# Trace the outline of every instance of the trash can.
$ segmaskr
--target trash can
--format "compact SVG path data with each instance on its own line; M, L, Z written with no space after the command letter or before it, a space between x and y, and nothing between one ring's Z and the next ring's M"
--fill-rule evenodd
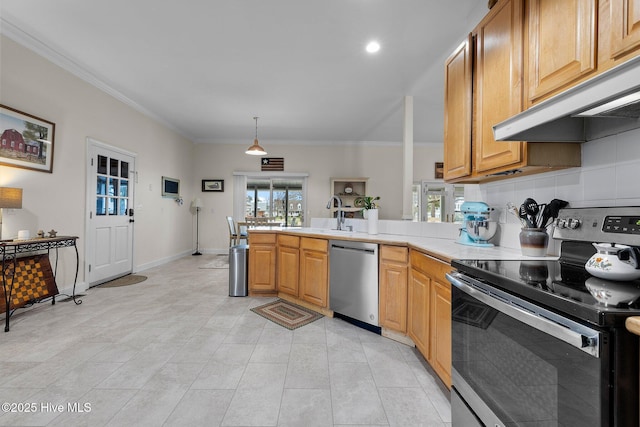
M248 250L249 246L245 244L230 246L229 253L229 296L248 296L247 271L247 265Z

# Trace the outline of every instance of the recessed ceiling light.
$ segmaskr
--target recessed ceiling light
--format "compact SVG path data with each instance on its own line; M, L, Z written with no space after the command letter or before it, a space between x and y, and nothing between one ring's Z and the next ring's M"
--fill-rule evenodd
M380 44L376 41L370 41L366 46L366 51L369 53L377 53L380 49Z

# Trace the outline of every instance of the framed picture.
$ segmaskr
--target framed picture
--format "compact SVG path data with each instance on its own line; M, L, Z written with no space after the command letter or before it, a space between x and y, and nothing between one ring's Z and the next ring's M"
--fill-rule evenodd
M205 192L223 192L224 190L224 180L212 179L203 179L202 182L202 191Z
M0 165L16 167L51 173L53 164L54 142L55 124L37 117L0 104Z
M435 179L443 179L444 175L444 163L442 162L436 162L435 165L435 171L434 175Z

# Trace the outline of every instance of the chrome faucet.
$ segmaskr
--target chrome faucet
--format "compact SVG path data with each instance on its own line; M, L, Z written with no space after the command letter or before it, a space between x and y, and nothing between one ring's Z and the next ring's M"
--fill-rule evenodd
M333 201L336 201L338 206L337 207L337 230L342 230L342 223L344 223L344 214L342 210L342 203L341 199L337 196L333 195L329 201L326 208L331 209Z

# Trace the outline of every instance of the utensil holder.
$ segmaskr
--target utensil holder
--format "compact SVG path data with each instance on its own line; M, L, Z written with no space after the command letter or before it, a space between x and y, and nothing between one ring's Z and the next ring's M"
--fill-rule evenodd
M545 228L522 228L519 236L522 254L526 256L546 256L549 237Z

